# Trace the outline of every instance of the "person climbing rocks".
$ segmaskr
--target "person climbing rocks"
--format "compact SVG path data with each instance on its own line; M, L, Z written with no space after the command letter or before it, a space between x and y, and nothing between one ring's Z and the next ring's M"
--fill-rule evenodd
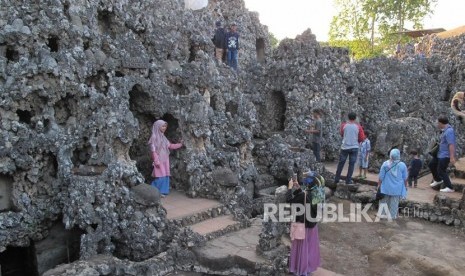
M456 92L454 96L451 101L451 108L453 112L458 118L461 122L463 122L465 118L465 111L463 111L460 107L464 105L465 101L465 92Z
M347 158L349 156L349 165L347 174L346 179L346 184L352 184L352 176L357 158L358 153L359 143L365 140L365 134L363 128L356 121L356 114L351 111L348 115L348 121L341 124L340 131L342 138L342 142L336 174L334 182L339 184L340 177Z
M314 110L312 113L312 118L313 116L314 123L312 124L310 129L306 130L306 132L311 134L311 148L315 157L317 162L321 162L321 152L322 130L322 125L321 114L319 110Z
M226 50L226 46L225 39L226 34L225 30L222 26L221 21L218 21L214 24L216 25L216 29L213 39L212 37L212 41L215 47L215 57L219 65L222 61L223 62Z
M153 168L152 175L156 179L150 184L158 189L163 197L169 194L170 186L170 165L169 158L170 150L173 150L181 148L183 144L181 143L174 144L170 143L164 134L168 126L167 122L162 120L158 120L153 123L152 129L152 133L148 143L150 147L153 164Z
M230 27L230 31L226 34L225 41L226 46L227 50L227 64L232 68L237 71L238 63L239 42L239 35L237 31L237 23L233 22Z
M441 114L438 118L437 126L441 132L439 140L439 149L437 155L433 155L431 160L428 165L430 169L433 176L433 182L429 185L434 188L439 185L443 184L447 187L440 189L440 192L454 192L447 170L449 164L455 164L455 146L456 142L454 129L451 126L447 117Z

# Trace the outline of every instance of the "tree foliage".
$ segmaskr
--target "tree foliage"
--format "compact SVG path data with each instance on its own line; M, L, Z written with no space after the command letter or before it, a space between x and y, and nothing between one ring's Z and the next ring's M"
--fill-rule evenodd
M273 49L277 47L279 43L279 41L275 36L273 33L269 32L269 38L270 44Z
M334 0L335 4L339 11L337 15L333 17L330 27L329 38L330 45L348 47L351 51L356 53L356 58L371 57L381 54L388 49L392 49L399 39L406 40L408 38L392 35L393 33L405 30L405 26L412 25L414 29L418 29L422 27L422 21L426 15L432 13L432 8L438 0Z

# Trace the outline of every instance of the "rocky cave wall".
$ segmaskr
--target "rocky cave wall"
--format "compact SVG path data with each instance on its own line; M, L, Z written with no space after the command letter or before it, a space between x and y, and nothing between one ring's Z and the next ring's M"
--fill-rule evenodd
M219 198L222 190L213 184L212 174L216 167L229 166L236 174L246 169L251 149L245 124L239 131L234 127L254 119L243 113L240 123L235 121L224 111L240 98L240 80L225 66L218 68L211 56L213 48L210 40L215 20L223 19L225 24L235 20L240 25L243 54L239 65L244 68L257 62L256 39L267 41L267 29L259 24L257 13L246 12L242 1L226 6L223 1L212 1L207 9L195 11L185 9L183 1L97 1L42 0L2 2L0 10L0 61L1 167L2 190L11 195L2 206L0 251L17 246L21 247L45 238L54 221L61 220L67 229L77 227L83 230L80 249L82 259L100 253L111 253L136 260L145 259L166 250L175 232L164 222L166 211L158 204L149 208L136 202L133 188L150 180L150 161L146 145L154 119L165 119L170 125L167 135L172 141L183 139L187 149L173 154L173 185L193 196L200 195ZM226 125L233 126L227 131L223 131ZM234 186L229 193L236 193Z
M144 183L150 183L151 162L146 145L154 119L165 119L169 124L167 136L173 141L183 140L186 147L172 154L173 187L185 191L188 195L221 199L239 219L250 217L257 190L263 186L282 185L291 172L310 167L323 171L307 148L306 122L312 109L318 108L324 111L324 156L329 160L336 158L340 142L337 128L351 110L357 112L363 125L369 130L375 151L374 168L384 159L389 148L397 146L405 151L418 147L423 154L434 130L435 118L442 113L450 114L449 101L454 91L465 90L463 48L464 38L424 41L431 51L425 60L413 57L402 60L383 58L351 63L346 49L321 47L309 29L294 40L286 39L272 52L269 46L267 29L259 23L257 14L246 11L243 1L210 1L207 8L196 11L186 10L181 0L128 2L120 0L42 0L33 2L26 1L2 2L0 9L0 136L0 190L12 196L1 202L0 252L12 247L23 247L45 238L55 221L61 221L67 229L81 229L80 257L86 258L99 253L109 253L134 260L143 260L167 249L179 230L165 221L166 210L156 202L142 204L136 198ZM223 65L215 65L211 40L214 23L219 18L225 23L238 22L242 47L238 73ZM458 129L460 153L464 140L458 123L451 117Z

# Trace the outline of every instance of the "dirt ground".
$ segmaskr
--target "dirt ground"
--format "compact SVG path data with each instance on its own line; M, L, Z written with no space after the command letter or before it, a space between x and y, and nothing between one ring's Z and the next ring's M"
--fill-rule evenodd
M465 275L465 234L452 227L441 224L431 223L421 219L409 218L401 218L392 222L383 221L372 223L367 222L353 223L324 223L319 225L319 229L322 260L322 268L344 275L407 275L411 276L420 275ZM351 202L339 200L333 200L341 203L345 206ZM370 216L374 219L376 212L369 212Z

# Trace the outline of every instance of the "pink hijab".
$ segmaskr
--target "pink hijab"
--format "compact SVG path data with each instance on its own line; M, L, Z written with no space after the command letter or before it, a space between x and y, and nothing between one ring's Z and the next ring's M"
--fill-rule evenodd
M165 161L168 160L169 156L169 142L165 136L163 132L161 132L160 128L166 124L168 123L162 120L158 120L156 121L155 121L152 127L152 133L148 143L150 146L152 151L155 151L159 156L160 163Z

